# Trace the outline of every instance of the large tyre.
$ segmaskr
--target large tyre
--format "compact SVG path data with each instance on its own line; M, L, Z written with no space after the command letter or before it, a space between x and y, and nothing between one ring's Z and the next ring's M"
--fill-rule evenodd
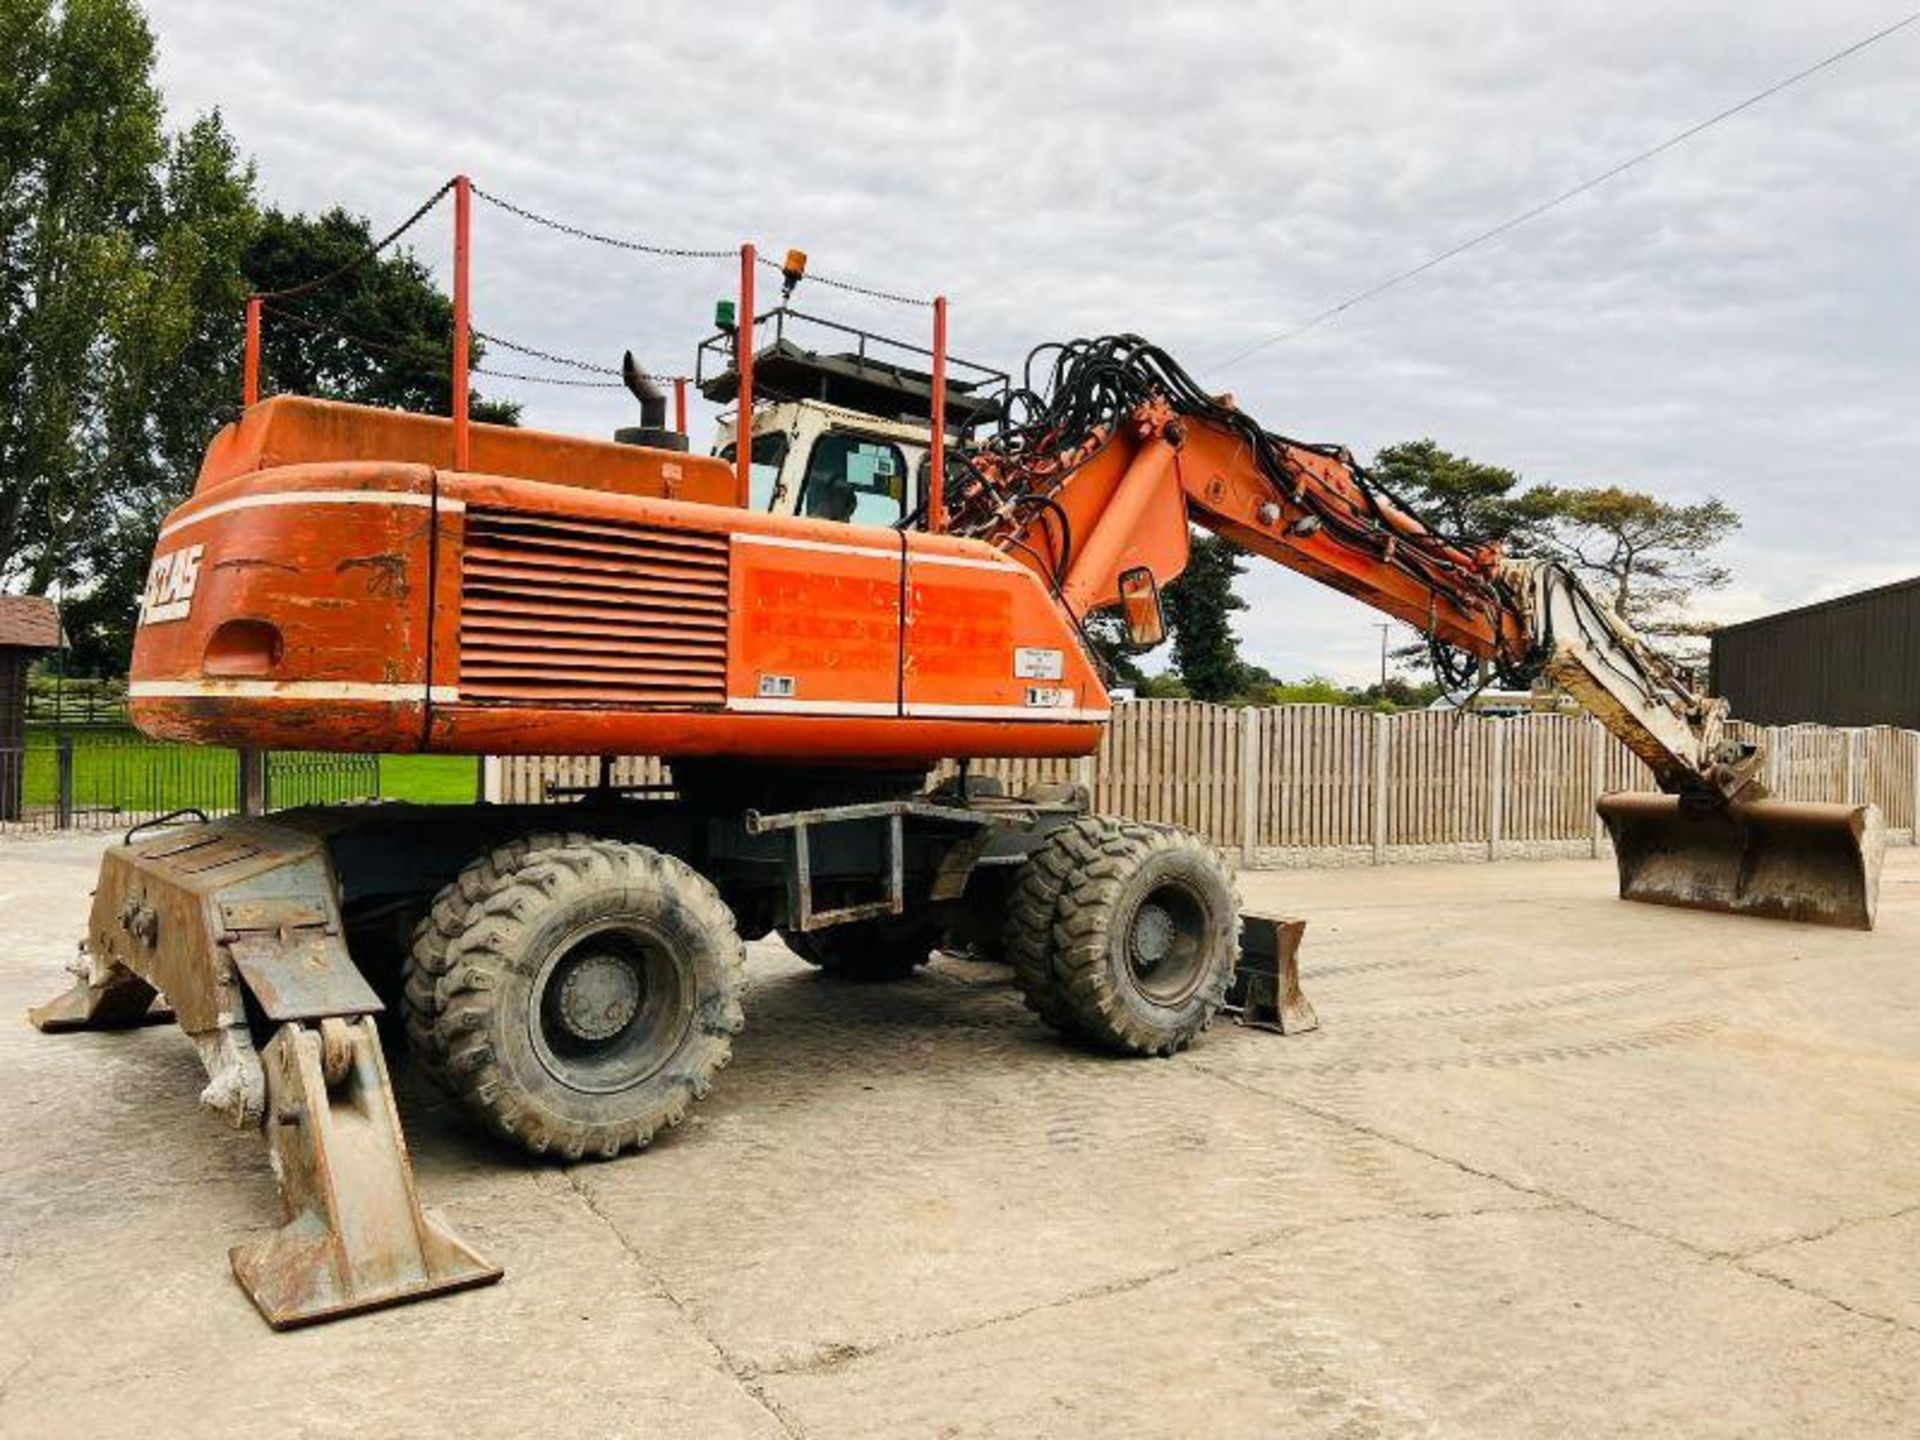
M661 1128L677 1125L731 1056L731 1037L740 1030L743 948L730 913L711 884L681 861L639 845L545 834L513 842L476 861L443 890L416 934L403 1002L415 1050L444 1086L494 1132L536 1154L609 1157L646 1144Z
M1118 854L1132 844L1127 825L1107 816L1083 816L1051 832L1018 868L1006 909L1001 949L1028 1008L1054 1029L1078 1034L1071 1010L1063 997L1053 969L1053 930L1060 899L1073 877L1111 850Z
M932 951L942 936L941 925L924 914L910 913L842 924L811 932L781 929L781 937L799 957L835 977L862 983L890 982L907 978L930 960Z
M1089 1040L1122 1053L1166 1056L1185 1048L1211 1022L1232 979L1238 955L1239 904L1231 874L1216 850L1181 830L1100 821L1106 828L1098 854L1072 872L1055 905L1051 938L1051 969L1055 1000L1066 1012L1068 1028Z

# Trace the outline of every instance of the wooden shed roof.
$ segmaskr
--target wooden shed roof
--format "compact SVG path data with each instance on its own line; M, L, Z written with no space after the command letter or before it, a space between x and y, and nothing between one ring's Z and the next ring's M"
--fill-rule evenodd
M43 596L0 596L0 648L19 648L41 650L56 650L62 642L58 611L53 601Z

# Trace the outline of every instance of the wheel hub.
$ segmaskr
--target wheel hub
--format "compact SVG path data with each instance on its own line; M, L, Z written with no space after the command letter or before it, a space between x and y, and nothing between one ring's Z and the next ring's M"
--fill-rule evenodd
M641 1001L641 982L635 969L618 955L592 954L579 958L564 978L558 999L557 1019L573 1037L590 1042L606 1040L626 1029L638 1012Z
M1141 907L1136 916L1130 939L1133 960L1138 971L1148 971L1164 960L1174 945L1176 930L1174 918L1160 905L1149 902Z

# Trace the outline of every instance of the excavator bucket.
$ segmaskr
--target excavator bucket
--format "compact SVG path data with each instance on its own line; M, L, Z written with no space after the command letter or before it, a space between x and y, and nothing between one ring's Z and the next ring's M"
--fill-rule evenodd
M1876 806L1762 800L1706 804L1670 795L1618 793L1601 797L1597 809L1612 838L1618 864L1622 899L1864 930L1873 928L1885 841L1884 822Z

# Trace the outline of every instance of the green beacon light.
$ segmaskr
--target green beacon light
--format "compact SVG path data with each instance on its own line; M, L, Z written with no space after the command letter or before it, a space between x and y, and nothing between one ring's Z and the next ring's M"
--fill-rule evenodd
M714 315L715 327L725 331L734 330L736 323L736 311L735 302L730 299L721 299L716 301Z

